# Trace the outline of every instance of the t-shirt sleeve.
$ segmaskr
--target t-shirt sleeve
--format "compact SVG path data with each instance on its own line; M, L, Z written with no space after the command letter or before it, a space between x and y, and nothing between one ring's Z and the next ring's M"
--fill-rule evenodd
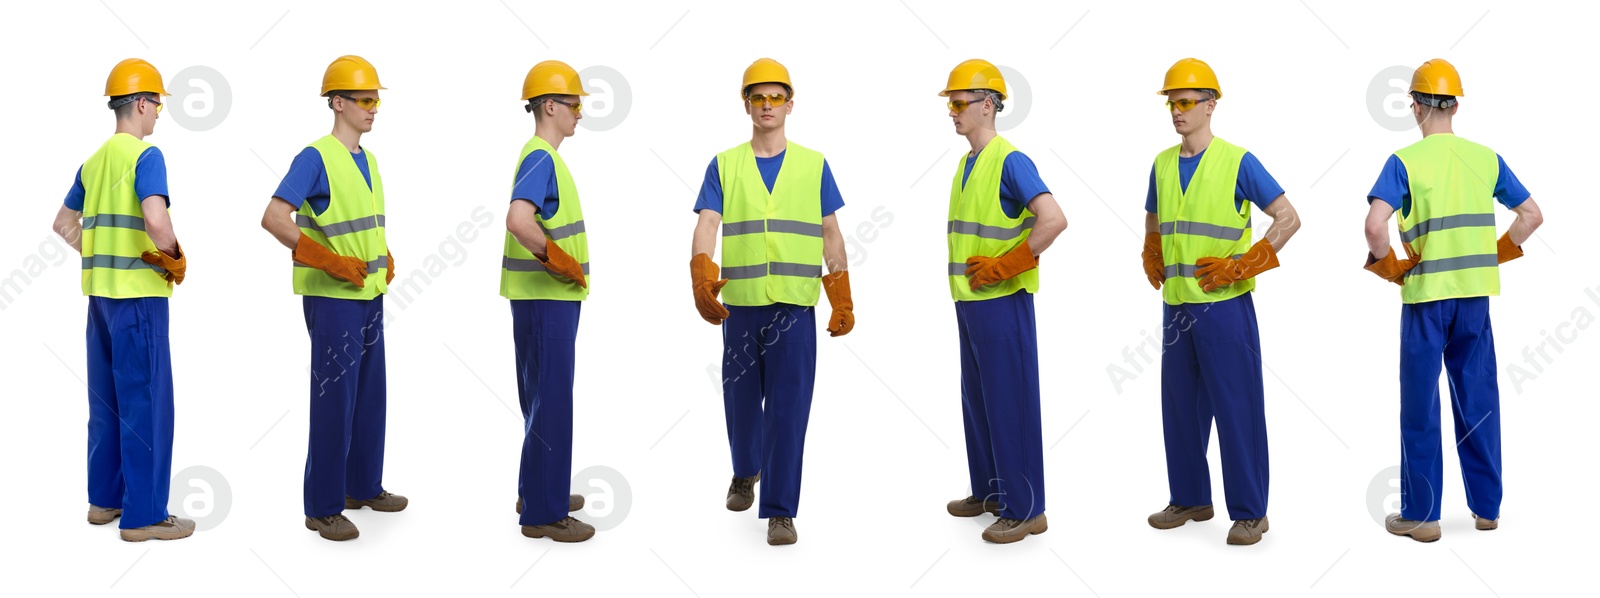
M828 163L824 161L821 185L821 198L822 216L827 217L845 205Z
M166 203L170 208L170 196L168 192L167 172L162 152L156 146L151 146L143 151L136 163L135 170L135 193L141 201L155 195L166 197Z
M1386 162L1368 196L1369 205L1373 199L1385 201L1395 210L1399 212L1409 195L1409 183L1407 173L1403 163L1396 155L1391 155Z
M723 210L723 196L717 162L715 156L711 161L706 171L705 177L694 207L696 213L703 209L708 209L720 214Z
M310 195L314 195L320 185L324 186L325 169L320 155L315 148L306 147L297 155L274 193L274 197L283 199L298 209Z
M553 218L559 208L559 192L555 179L554 163L547 151L535 150L525 157L519 166L510 201L522 200L531 202L540 215L546 219Z
M1014 151L1006 156L1001 179L1000 198L1002 210L1009 217L1014 218L1021 214L1022 209L1038 195L1050 192L1040 176L1035 165L1028 156L1019 151Z
M1153 214L1157 213L1157 192L1155 170L1154 164L1152 166L1149 178L1146 204L1145 208L1147 212Z
M82 168L80 167L75 175L74 182L64 200L63 205L68 208L78 212L82 212L86 192L81 180Z
M1497 155L1498 165L1498 177L1494 195L1497 200L1508 209L1514 209L1529 198L1531 194L1520 182L1509 168L1503 158Z
M1246 152L1241 161L1236 184L1236 200L1246 200L1250 201L1263 210L1280 196L1284 194L1284 190L1279 184L1252 153Z

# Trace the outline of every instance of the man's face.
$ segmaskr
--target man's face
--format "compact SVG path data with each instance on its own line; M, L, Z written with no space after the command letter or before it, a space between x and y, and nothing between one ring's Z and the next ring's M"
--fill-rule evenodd
M563 95L555 97L553 101L547 100L540 106L544 119L555 126L562 136L569 137L575 134L577 123L582 118L581 111L581 97L574 95ZM580 112L574 112L574 108L580 110Z
M990 127L990 123L994 109L993 103L987 101L987 94L974 91L953 91L948 96L949 100L947 105L948 113L952 120L957 134L964 136L983 128ZM958 111L957 106L963 103L967 105Z
M786 117L793 109L793 103L789 93L783 85L775 83L761 83L752 86L747 90L744 107L756 128L769 131L783 128Z
M1187 135L1208 126L1210 117L1215 107L1215 101L1210 99L1208 95L1193 89L1178 89L1167 92L1167 101L1172 104L1169 110L1173 125L1177 133L1181 135ZM1184 111L1186 103L1190 109Z
M136 101L135 113L141 124L142 130L144 135L152 135L161 110L162 97L142 97Z
M379 99L379 93L375 90L351 91L339 96L334 96L333 105L337 118L359 132L366 133L372 130L374 119L379 107L375 102ZM361 103L368 103L371 108L362 108ZM368 99L372 102L362 102Z

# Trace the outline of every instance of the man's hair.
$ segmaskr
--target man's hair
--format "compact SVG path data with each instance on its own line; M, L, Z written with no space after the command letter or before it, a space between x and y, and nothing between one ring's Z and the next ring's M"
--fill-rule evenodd
M558 99L562 94L545 94L530 98L525 109L529 112L533 113L536 121L542 121L544 117L543 109L548 101Z
M334 106L332 106L334 97L339 96L349 96L352 92L349 90L331 90L323 95L327 100L328 107L332 110Z
M1454 106L1459 102L1454 96L1425 93L1413 91L1410 95L1417 104L1422 105L1431 110L1445 111Z
M154 99L157 94L146 92L139 92L137 93L112 97L108 102L108 108L112 109L117 119L132 118L138 100L141 98Z
M1206 96L1208 100L1216 100L1220 94L1217 90L1209 88L1197 88L1196 91Z
M783 87L785 91L785 95L791 98L793 94L792 89L789 85L778 82L771 82L771 83L777 84ZM750 94L750 89L757 85L763 84L761 83L757 83L745 87L742 91L742 97L748 98Z

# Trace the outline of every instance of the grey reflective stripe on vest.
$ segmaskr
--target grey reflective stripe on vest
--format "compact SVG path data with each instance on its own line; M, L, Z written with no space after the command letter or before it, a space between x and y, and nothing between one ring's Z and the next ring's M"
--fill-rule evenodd
M726 222L722 224L722 235L731 236L769 232L794 234L815 237L822 237L823 225L792 220L773 219L769 220L755 220L735 222Z
M385 215L379 214L375 217L365 217L341 222L319 225L311 217L301 214L296 214L295 220L297 225L302 228L307 228L319 231L326 237L330 237L368 230L373 228L386 226L386 220Z
M1161 235L1184 234L1228 240L1237 240L1243 237L1246 230L1251 227L1252 222L1248 219L1243 228L1234 228L1200 222L1186 221L1164 222L1160 224L1159 230Z
M514 272L548 272L549 270L541 262L536 259L515 258L509 257L503 257L502 265L503 269ZM586 262L581 264L581 271L586 275L590 274L590 264Z
M373 274L388 266L388 256L381 256L373 260L367 262L367 274ZM293 267L302 268L310 268L311 266L295 261Z
M1030 230L1036 221L1035 217L1027 217L1020 225L1013 227L1003 227L983 225L975 222L952 220L947 222L947 233L974 235L981 238L999 240L1008 240L1013 239L1021 235L1023 231Z
M951 276L964 276L966 270L969 266L965 263L947 263L947 274Z
M759 278L768 275L776 275L815 278L821 278L823 266L780 262L770 262L768 263L745 266L724 267L721 272L723 277L730 280Z
M1165 278L1182 277L1194 277L1197 270L1198 266L1194 264L1177 264L1165 266L1163 274ZM1242 254L1235 254L1230 259L1238 259L1242 258Z
M1405 274L1409 276L1445 272L1470 268L1487 267L1494 267L1498 265L1498 255L1490 253L1421 261Z
M100 214L95 216L86 217L82 219L82 230L89 230L99 227L108 227L123 228L144 231L145 227L143 219L137 216L113 214Z
M586 232L585 222L581 220L561 226L549 229L544 229L542 222L540 225L546 237L551 240L558 240L562 239Z
M1495 217L1493 213L1486 214L1467 214L1439 217L1426 220L1401 233L1402 242L1410 243L1423 235L1444 230L1467 227L1495 227Z
M82 269L105 268L109 269L128 270L149 269L163 275L167 273L165 269L155 265L149 264L138 258L109 255L94 255L82 257Z

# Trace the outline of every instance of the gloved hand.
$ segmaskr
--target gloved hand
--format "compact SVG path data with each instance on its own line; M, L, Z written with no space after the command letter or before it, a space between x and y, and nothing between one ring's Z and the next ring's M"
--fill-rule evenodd
M1159 232L1148 232L1145 237L1142 255L1144 269L1150 283L1156 290L1160 289L1164 281L1164 263L1161 246L1160 236Z
M842 336L849 333L853 328L855 320L853 313L853 305L849 284L848 271L840 271L823 276L822 283L832 309L827 329L832 337Z
M395 275L394 264L394 259L391 252L387 252L387 264L386 285L391 283Z
M720 325L729 315L728 309L716 298L721 288L729 282L725 279L719 279L720 269L706 253L698 253L691 260L691 274L693 293L697 309L704 320L713 325Z
M302 233L292 253L294 260L325 272L337 279L353 284L359 288L364 288L364 281L367 271L367 265L365 261L355 257L339 255Z
M1498 264L1502 264L1512 260L1524 256L1523 252L1520 247L1512 243L1509 237L1509 230L1498 239L1497 246Z
M1221 287L1251 278L1263 272L1279 266L1274 248L1265 238L1257 242L1238 259L1230 258L1202 257L1196 261L1197 270L1195 274L1203 291L1209 292Z
M162 276L169 282L180 284L184 279L186 268L186 259L181 248L181 244L175 243L176 257L169 256L160 250L143 252L140 259L148 264L154 265L163 268L167 272Z
M969 287L975 291L983 286L1009 279L1036 267L1039 261L1027 243L1023 242L1014 249L999 257L975 256L969 257L965 262L968 266L964 273L969 279Z
M535 256L550 273L568 279L582 287L587 288L586 280L580 264L555 243L547 238L546 243L546 256L542 258Z
M1402 286L1404 275L1420 261L1420 257L1412 253L1410 247L1405 247L1408 256L1407 260L1398 260L1391 246L1384 258L1379 259L1373 258L1370 251L1365 269L1374 273L1386 280Z

